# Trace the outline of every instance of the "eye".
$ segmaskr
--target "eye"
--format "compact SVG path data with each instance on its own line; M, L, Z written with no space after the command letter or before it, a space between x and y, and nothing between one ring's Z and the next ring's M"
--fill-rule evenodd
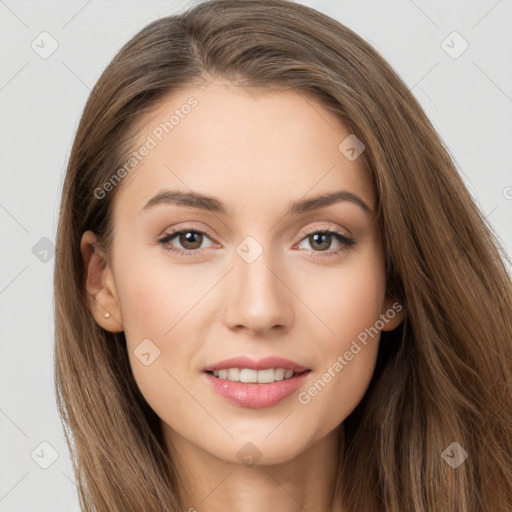
M194 229L183 229L181 230L176 230L166 233L164 237L159 239L158 243L162 245L166 250L186 256L196 254L200 248L205 238L209 238L205 233ZM168 244L175 239L184 248L182 249L176 248Z
M333 256L347 250L356 243L353 239L347 236L337 229L330 229L320 230L310 230L302 240L308 241L312 251L315 253L326 253L324 254L315 254L313 257ZM329 250L332 244L334 238L339 244L338 248Z

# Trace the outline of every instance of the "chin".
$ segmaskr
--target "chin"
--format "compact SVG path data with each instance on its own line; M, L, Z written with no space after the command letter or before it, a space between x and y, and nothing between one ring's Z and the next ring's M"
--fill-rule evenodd
M211 452L206 446L205 450L210 452L210 454L226 462L239 464L247 467L260 466L270 466L289 462L301 455L306 448L304 444L304 436L302 433L296 440L286 435L277 435L274 432L267 437L259 431L253 436L247 434L241 437L236 437L227 443L217 443Z

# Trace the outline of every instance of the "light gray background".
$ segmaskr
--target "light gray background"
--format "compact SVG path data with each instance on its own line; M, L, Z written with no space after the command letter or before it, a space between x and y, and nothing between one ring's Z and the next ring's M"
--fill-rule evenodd
M75 131L89 91L106 65L125 42L149 22L182 9L191 2L152 1L122 2L92 0L39 2L0 0L0 165L2 182L0 188L1 251L0 284L0 391L0 512L79 511L72 469L56 408L53 387L53 312L52 299L53 255L48 249L54 243L62 180ZM302 2L340 20L376 47L405 80L447 144L468 187L510 255L512 252L512 0L469 1L369 0L350 1L312 0ZM455 30L470 44L467 50L454 59L441 47L444 40ZM45 60L31 48L32 40L38 42L44 30L59 43L56 51ZM445 42L456 52L462 43L452 36ZM52 463L52 450L41 442L50 443L58 458L45 470L39 465Z

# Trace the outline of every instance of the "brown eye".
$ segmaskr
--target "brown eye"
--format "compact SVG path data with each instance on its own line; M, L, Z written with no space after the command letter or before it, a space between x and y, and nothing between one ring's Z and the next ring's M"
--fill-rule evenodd
M203 234L199 232L195 231L185 231L178 235L179 242L185 250L193 250L198 249L201 247L203 239Z
M199 254L200 251L205 240L210 240L206 234L200 231L191 229L185 229L181 230L178 230L168 233L162 238L157 241L167 250L171 252L183 255L190 255ZM214 245L211 242L210 245Z
M337 229L318 229L315 231L310 231L306 232L299 245L299 246L306 242L308 243L310 247L304 247L304 248L310 257L315 258L334 257L346 252L357 243L355 240L347 236ZM333 248L332 245L333 239L338 243Z
M305 248L315 253L327 252L327 255L337 253L347 249L355 244L354 240L344 235L340 232L336 230L318 230L306 234L301 243L308 241L310 248ZM331 249L333 239L338 242L338 246Z
M329 249L332 241L333 235L326 233L318 233L307 236L310 240L310 244L312 248L320 251L324 251Z

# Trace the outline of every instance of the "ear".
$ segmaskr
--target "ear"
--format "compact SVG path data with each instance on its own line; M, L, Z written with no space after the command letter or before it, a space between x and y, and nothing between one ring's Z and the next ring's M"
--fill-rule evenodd
M385 331L391 331L398 327L402 322L404 320L406 311L405 306L398 301L387 291L383 306L381 314L385 324L382 330Z
M113 332L118 332L123 331L123 326L121 312L119 302L112 271L108 264L106 256L100 247L95 234L91 231L85 231L81 240L81 250L86 276L86 288L88 299L89 307L97 323L106 330ZM108 313L107 317L104 315Z

